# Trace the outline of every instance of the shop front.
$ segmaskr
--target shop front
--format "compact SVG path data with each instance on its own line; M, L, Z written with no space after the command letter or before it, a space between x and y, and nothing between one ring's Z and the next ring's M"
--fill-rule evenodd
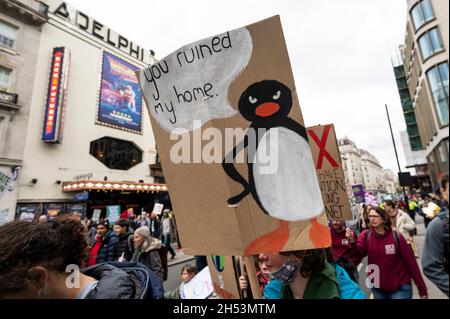
M94 216L97 218L102 218L117 219L112 212L118 211L120 216L121 212L126 211L131 215L139 215L144 211L151 213L155 203L160 203L164 205L164 208L171 208L167 186L164 184L154 184L135 182L120 182L96 181L87 180L83 181L62 182L62 192L73 196L71 200L57 200L53 201L20 203L17 206L16 215L16 219L27 220L31 220L37 218L41 215L46 215L51 218L68 213L77 213L82 219L86 218L90 219Z
M85 181L69 182L62 183L62 191L65 193L73 193L79 197L84 196L86 205L85 216L90 219L94 216L100 218L116 219L116 215L112 216L114 212L119 211L119 216L122 211L127 211L128 215L140 215L143 211L152 212L155 203L161 203L166 207L170 208L170 203L167 186L163 184L132 182L96 181L86 180Z

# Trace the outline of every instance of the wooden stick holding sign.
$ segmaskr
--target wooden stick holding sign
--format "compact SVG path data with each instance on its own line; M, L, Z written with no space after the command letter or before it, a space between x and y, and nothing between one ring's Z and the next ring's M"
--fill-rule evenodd
M341 163L339 150L333 123L326 125L320 125L307 128L311 150L316 167L316 171L325 208L328 218L333 218L338 217L347 220L351 220L353 215L351 210L345 183L345 178Z
M208 256L207 260L213 284L214 290L219 297L223 299L240 299L240 288L238 282L238 277L237 270L235 267L233 256L222 256L215 255L211 256Z
M261 293L259 282L257 278L257 274L255 264L252 256L244 256L244 261L246 266L249 282L253 296L253 299L260 299L262 298Z
M241 277L242 276L246 276L245 266L244 265L243 259L242 257L238 257L240 268ZM247 294L247 289L243 289L242 291L242 295L243 299L246 299L248 295ZM240 284L240 279L239 282Z

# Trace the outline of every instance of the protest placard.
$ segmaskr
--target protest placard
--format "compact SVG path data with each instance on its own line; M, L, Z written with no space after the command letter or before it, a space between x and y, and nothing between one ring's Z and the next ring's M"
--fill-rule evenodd
M263 252L296 250L328 247L331 243L325 210L305 127L298 100L288 54L279 17L274 17L186 45L147 68L137 73L149 113L173 207L184 252L193 255L209 255L246 256Z
M334 126L332 123L327 125L320 125L307 128L310 144L314 160L316 164L316 171L326 211L328 218L338 217L349 221L353 218L347 193L345 181L345 177L341 162Z
M213 285L210 274L209 267L204 267L199 273L183 286L185 297L187 299L205 299L209 297L214 292Z

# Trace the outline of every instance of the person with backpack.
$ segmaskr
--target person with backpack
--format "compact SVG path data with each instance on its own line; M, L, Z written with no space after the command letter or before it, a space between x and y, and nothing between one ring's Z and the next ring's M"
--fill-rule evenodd
M161 282L154 274L143 265L122 263L104 263L80 270L87 246L85 227L71 215L67 215L55 218L44 224L40 224L36 221L29 222L16 220L0 226L0 298L49 299L159 299L163 297L164 290Z
M126 219L119 219L114 226L114 231L118 239L117 252L118 260L122 262L126 261L130 261L133 255L134 251L134 245L132 237L132 233L129 230L129 221Z
M391 220L392 227L398 231L403 236L414 253L415 257L418 258L417 251L413 236L416 229L416 224L409 215L401 210L396 208L396 204L392 201L388 200L384 209L389 215Z
M167 274L163 266L160 254L160 251L162 244L160 240L151 236L149 228L146 226L142 226L135 230L133 238L135 247L135 251L131 259L131 262L138 262L143 264L156 273L157 276L163 281L165 282Z
M449 297L449 215L449 211L448 207L444 207L441 211L429 224L427 229L423 251L422 264L423 271L426 277L432 282L444 293ZM441 192L443 198L448 204L449 194L449 184L448 177L443 179Z
M399 234L397 230L393 230L390 217L384 210L378 207L372 207L369 211L368 217L370 221L370 229L363 231L356 241L352 233L348 232L347 237L350 243L352 243L356 254L362 258L368 255L368 264L373 271L367 278L372 280L372 291L375 299L412 299L412 293L411 279L413 279L418 288L419 294L422 299L428 299L428 294L427 289L414 255L403 236Z

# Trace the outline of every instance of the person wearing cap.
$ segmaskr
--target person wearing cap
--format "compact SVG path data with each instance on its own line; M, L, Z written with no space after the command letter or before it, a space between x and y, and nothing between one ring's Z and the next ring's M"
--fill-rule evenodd
M91 250L89 254L88 266L92 266L98 264L108 261L116 261L119 256L117 256L117 246L118 240L113 230L111 230L109 226L109 222L106 218L102 220L100 220L96 227L97 234L96 235L96 239Z
M163 282L165 279L165 273L161 259L159 250L161 249L162 244L160 240L151 236L149 228L146 226L142 226L135 230L133 239L134 241L135 251L132 257L131 262L138 262L143 264L156 273L156 274Z

